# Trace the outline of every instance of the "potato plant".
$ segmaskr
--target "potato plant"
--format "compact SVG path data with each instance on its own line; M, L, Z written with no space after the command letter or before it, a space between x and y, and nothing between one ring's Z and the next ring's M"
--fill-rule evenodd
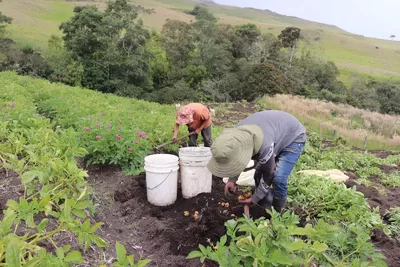
M72 249L71 245L58 246L54 235L64 232L70 232L76 236L80 248L85 252L90 246L107 247L108 243L96 234L102 223L92 224L88 218L88 209L92 204L89 198L91 191L86 182L87 172L78 167L75 159L84 156L89 152L80 146L79 134L71 128L63 130L52 121L35 113L35 104L30 100L30 96L18 87L13 85L0 93L0 161L2 168L16 173L20 179L23 193L18 199L9 199L3 212L4 216L0 222L0 266L71 266L83 262L81 251ZM129 256L127 264L118 266L145 266L149 260L144 260L130 265L132 256ZM53 247L49 251L43 247L44 242ZM120 260L125 263L124 259Z
M315 225L308 224L304 227L298 227L299 217L288 210L282 214L272 211L270 221L263 218L255 220L244 217L226 222L227 234L221 237L216 244L211 243L206 247L199 244L199 250L194 250L188 255L187 259L199 258L201 263L206 259L216 262L222 267L246 266L250 267L259 266L333 266L338 267L355 266L386 266L383 255L375 252L372 244L368 242L370 236L363 229L355 224L345 227L329 224L320 219Z

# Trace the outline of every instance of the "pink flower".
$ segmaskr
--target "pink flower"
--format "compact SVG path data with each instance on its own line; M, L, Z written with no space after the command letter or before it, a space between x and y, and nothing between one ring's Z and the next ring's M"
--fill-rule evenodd
M90 131L90 128L86 127L83 129L88 132Z
M119 140L123 139L122 138L120 135L116 135L116 139Z
M105 115L104 112L101 112L100 115L103 116Z
M121 121L119 121L119 124L122 125L124 123Z
M96 140L99 140L103 137L100 136L96 136Z
M146 138L146 134L147 133L143 132L138 131L138 132L135 133L140 137L144 139Z
M13 108L16 106L16 103L14 102L10 104L10 107Z
M99 123L97 123L96 126L99 127L102 125Z
M140 143L139 142L138 140L135 140L135 143L136 145Z
M119 127L117 131L120 132L121 130Z
M133 149L132 148L128 148L128 152L132 152Z

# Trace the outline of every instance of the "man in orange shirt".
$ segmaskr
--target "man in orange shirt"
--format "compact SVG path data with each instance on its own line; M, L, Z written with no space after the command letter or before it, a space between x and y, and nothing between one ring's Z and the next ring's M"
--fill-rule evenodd
M189 146L197 146L197 142L198 134L201 133L203 138L205 147L211 147L212 143L211 134L211 122L212 124L211 115L209 109L205 106L199 103L191 103L187 105L180 108L177 113L176 118L176 122L174 128L173 141L176 140L180 124L181 125L187 125L189 133L195 132L190 137Z

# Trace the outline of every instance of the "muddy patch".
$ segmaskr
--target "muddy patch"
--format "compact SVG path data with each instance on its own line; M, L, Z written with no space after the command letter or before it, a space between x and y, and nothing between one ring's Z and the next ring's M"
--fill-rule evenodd
M232 199L228 199L223 195L224 182L218 178L213 178L212 192L199 195L191 199L183 199L178 187L178 199L174 204L166 207L157 207L150 204L147 200L145 176L143 175L136 177L123 175L117 168L89 169L90 181L95 190L95 195L97 206L97 210L94 218L105 223L98 234L112 245L104 252L111 257L114 253L114 246L116 240L125 245L129 253L145 256L152 259L150 266L202 266L198 259L192 260L185 260L190 251L198 249L199 244L208 245L208 241L215 242L225 233L224 223L232 217L234 212L239 217L244 210L233 203ZM230 202L233 204L228 208L222 208L219 202ZM195 221L192 215L197 211L199 215L199 220ZM205 266L218 266L214 263L207 262ZM184 216L185 211L189 212L189 216ZM225 215L222 213L226 210Z
M12 171L1 168L0 171L0 220L2 220L3 216L3 210L6 209L6 204L9 199L17 199L21 196L23 196L24 192L23 187L22 189L20 179L18 175L18 174Z

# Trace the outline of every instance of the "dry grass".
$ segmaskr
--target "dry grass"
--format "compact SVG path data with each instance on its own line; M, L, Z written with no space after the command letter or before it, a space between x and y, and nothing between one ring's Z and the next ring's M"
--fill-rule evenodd
M267 108L274 108L289 112L304 122L312 126L321 132L333 134L334 130L336 130L337 135L348 138L358 144L362 144L367 135L369 142L375 142L397 150L400 148L400 116L387 115L355 108L348 105L336 104L330 102L304 98L299 96L283 95L277 95L274 97L266 97L262 100L266 102Z

